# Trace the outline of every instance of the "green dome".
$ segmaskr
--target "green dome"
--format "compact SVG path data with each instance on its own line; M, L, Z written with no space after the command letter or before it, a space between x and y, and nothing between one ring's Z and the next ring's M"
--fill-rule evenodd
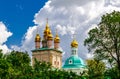
M81 68L85 67L85 65L83 61L80 57L76 56L72 56L70 57L66 60L64 65L63 68Z

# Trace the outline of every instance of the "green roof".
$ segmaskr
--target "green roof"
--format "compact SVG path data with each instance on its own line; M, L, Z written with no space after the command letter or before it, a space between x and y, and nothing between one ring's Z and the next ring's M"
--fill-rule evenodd
M65 62L64 66L61 68L85 68L85 66L84 62L80 57L76 56L72 56L68 58Z
M40 49L36 49L32 50L32 52L41 51L52 50L62 53L62 51L52 48L38 48Z

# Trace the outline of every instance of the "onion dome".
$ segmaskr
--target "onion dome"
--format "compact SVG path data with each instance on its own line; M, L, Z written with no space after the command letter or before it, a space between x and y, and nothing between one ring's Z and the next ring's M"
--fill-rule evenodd
M39 34L36 34L35 41L36 42L40 42L41 40L41 38Z
M77 48L78 46L78 42L74 39L71 43L71 47L73 47Z
M50 33L47 38L47 40L53 40L53 35Z
M47 21L46 27L44 31L44 36L48 36L51 32L51 31L49 27L48 23Z
M65 62L64 66L61 68L85 68L85 63L84 62L80 57L76 56L72 56L68 58Z
M54 39L54 43L59 43L60 42L60 38L59 37L57 33Z

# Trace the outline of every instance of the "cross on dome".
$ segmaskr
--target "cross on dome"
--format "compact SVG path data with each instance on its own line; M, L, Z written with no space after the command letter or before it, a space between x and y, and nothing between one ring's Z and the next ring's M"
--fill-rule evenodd
M74 32L73 37L73 41L71 43L71 47L73 47L77 48L78 46L78 42L76 40L76 34Z

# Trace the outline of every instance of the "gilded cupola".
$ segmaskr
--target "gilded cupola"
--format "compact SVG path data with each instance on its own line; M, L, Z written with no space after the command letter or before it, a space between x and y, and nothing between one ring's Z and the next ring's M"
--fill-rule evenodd
M47 40L53 40L53 35L50 33L47 38Z
M48 36L51 32L50 28L49 27L48 21L47 20L46 26L44 32L44 36Z
M74 39L71 43L71 47L73 47L77 48L78 46L78 42Z
M36 34L35 41L36 42L40 42L41 40L41 38L39 34Z
M60 39L57 33L56 34L56 35L54 39L54 43L60 43Z

